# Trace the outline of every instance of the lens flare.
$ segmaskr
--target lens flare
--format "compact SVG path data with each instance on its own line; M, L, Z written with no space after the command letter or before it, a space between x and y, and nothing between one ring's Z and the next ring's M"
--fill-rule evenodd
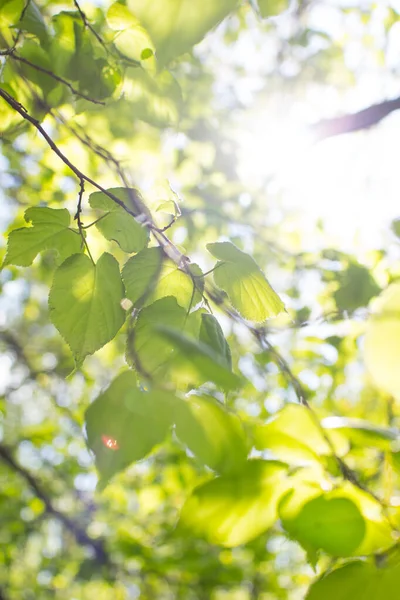
M113 438L103 434L101 438L103 443L108 449L113 450L118 450L119 448L119 446L117 440Z

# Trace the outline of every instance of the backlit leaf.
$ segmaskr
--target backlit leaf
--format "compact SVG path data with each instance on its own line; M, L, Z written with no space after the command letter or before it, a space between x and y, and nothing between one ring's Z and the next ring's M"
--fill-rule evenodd
M209 346L215 352L222 362L228 369L232 369L232 361L230 348L225 338L221 327L216 318L212 315L208 313L204 313L202 316L202 321L200 331L200 341Z
M270 450L279 459L295 464L306 464L310 462L320 461L322 456L330 455L332 451L324 436L323 431L319 426L310 410L300 405L289 404L270 419L266 424L257 426L254 431L254 437L255 445L258 450ZM337 454L342 455L348 451L349 445L345 437L339 434L333 435L329 433L330 438Z
M193 278L179 268L172 260L164 257L160 248L149 248L143 250L128 260L123 269L122 275L128 297L136 307L149 304L158 299L168 296L174 296L181 307L188 309L196 305L201 299L203 281L198 275L202 273L196 265L189 265L193 272Z
M324 419L321 423L324 428L330 430L339 430L350 439L353 444L361 446L376 447L385 450L389 450L393 441L399 439L400 432L396 429L387 427L380 427L366 421L359 419L355 419L343 417L332 416Z
M354 561L326 574L312 585L305 599L308 600L397 600L400 581L400 566L397 558L397 562L386 564L384 563L379 565L371 561Z
M236 8L238 0L220 0L216 2L212 0L170 0L166 3L162 0L128 0L128 6L132 13L137 16L142 24L149 33L156 49L157 61L163 66L176 57L188 51L205 36L208 31L214 27Z
M92 208L101 210L105 212L105 216L96 223L97 228L107 240L111 240L116 241L124 252L139 252L147 245L149 237L149 230L103 192L93 192L89 198L89 203ZM128 190L124 188L111 188L108 191L120 199L126 206L132 210L132 199L140 201L136 189Z
M213 274L216 285L225 291L235 309L246 319L257 322L262 322L281 313L284 309L283 303L270 285L252 257L240 250L230 242L207 244L207 248L212 255L219 260Z
M331 491L324 493L319 485L312 484L302 485L294 485L291 491L283 500L279 507L279 511L283 526L293 538L300 542L307 549L317 550L321 549L334 556L357 556L377 553L386 549L394 543L392 530L381 504L367 493L348 482L346 482Z
M155 302L151 305L141 310L134 328L127 341L127 358L129 363L136 365L137 370L144 375L154 377L162 377L166 367L166 363L174 351L174 344L172 344L158 333L157 327L166 323L179 330L184 326L186 313L184 309L178 305L175 298L171 297L166 297Z
M264 18L266 18L279 15L282 12L288 9L290 2L289 0L257 0L261 16Z
M196 488L186 502L182 510L180 518L180 526L194 535L204 537L210 542L228 547L234 547L252 540L273 525L277 518L277 503L286 489L285 477L286 473L286 466L278 462L269 462L258 460L250 460L241 472L236 475L219 477Z
M83 254L74 255L69 258L57 269L49 296L50 318L73 352L78 367L86 356L93 353L115 337L125 320L125 314L120 304L124 296L124 291L117 261L109 253L104 253L94 266L89 257Z
M32 227L26 227L14 230L9 234L7 252L4 263L5 265L12 264L20 266L26 266L30 265L38 253L45 250L54 249L58 252L59 263L72 254L79 253L81 249L82 240L77 230L70 229L70 215L67 209L53 209L45 207L31 207L26 210L24 217L27 223L32 223Z
M31 63L49 71L52 71L52 63L48 54L38 43L28 40L24 44L19 51L19 55ZM46 93L52 90L58 83L55 79L43 72L24 63L21 63L21 70L25 77L37 85Z
M237 389L240 385L240 378L227 368L226 364L220 356L213 351L213 349L200 341L195 340L181 332L165 326L158 327L159 334L170 342L172 346L180 350L173 358L173 366L177 368L185 368L193 372L193 382L199 385L208 381L213 382L225 390L230 390Z
M158 444L163 442L173 421L173 403L175 398L172 394L159 390L144 392L138 389L136 377L132 371L125 371L114 379L110 385L90 406L86 412L86 428L88 444L95 454L97 467L103 480L106 480L135 461L142 459Z
M376 385L384 391L392 395L400 398L400 283L393 283L380 295L373 305L373 311L367 322L366 333L364 343L364 354L366 365Z
M315 550L321 549L334 556L350 556L360 544L364 537L366 526L363 518L357 506L348 498L331 498L320 495L303 505L300 511L292 515L288 509L288 502L283 501L279 511L283 526L291 536L307 548L311 546ZM293 490L292 496L294 503L296 500L296 490Z
M245 433L241 422L237 416L212 397L204 396L190 395L187 400L177 404L175 415L176 433L178 437L202 463L221 473L231 473L242 469L247 456L247 447Z

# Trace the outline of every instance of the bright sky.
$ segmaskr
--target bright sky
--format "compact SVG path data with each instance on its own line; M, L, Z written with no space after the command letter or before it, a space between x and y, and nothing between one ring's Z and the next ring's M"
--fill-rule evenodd
M348 134L314 144L307 130L307 124L326 118L366 108L371 104L400 95L398 64L400 49L400 23L387 36L384 25L390 7L400 10L400 1L384 0L371 6L368 0L362 5L370 19L366 27L360 11L344 15L334 7L362 4L345 0L331 0L323 3L315 3L309 25L326 33L343 46L343 59L346 66L355 73L355 81L341 87L310 83L301 97L295 84L275 100L273 79L268 79L268 57L274 57L273 44L262 41L259 24L255 22L234 50L230 49L231 61L240 63L246 55L252 57L244 79L236 84L239 101L249 106L237 120L234 136L238 148L240 176L246 187L265 190L266 202L278 194L284 207L298 211L299 230L308 224L310 228L319 219L323 220L327 235L342 249L354 252L388 245L395 238L390 231L390 222L400 215L400 201L398 171L398 133L400 129L400 111L391 115L371 130ZM290 14L277 18L278 37L293 26ZM232 76L226 66L229 61L229 55L222 50L218 58L224 62L225 86ZM293 62L282 67L294 74L299 66ZM264 94L257 101L257 93L261 89ZM370 36L370 42L365 44L365 36ZM311 251L313 239L311 235L309 241Z
M391 221L400 215L400 205L398 171L398 132L400 128L400 113L394 113L378 126L368 131L349 134L315 143L299 121L280 118L267 111L264 116L256 115L252 124L252 116L248 115L244 129L238 128L237 134L240 178L250 187L260 187L272 176L270 184L264 184L266 199L269 193L279 194L284 207L298 211L300 222L313 223L319 219L323 219L327 234L331 234L338 244L352 250L356 244L366 248L373 248L386 243Z

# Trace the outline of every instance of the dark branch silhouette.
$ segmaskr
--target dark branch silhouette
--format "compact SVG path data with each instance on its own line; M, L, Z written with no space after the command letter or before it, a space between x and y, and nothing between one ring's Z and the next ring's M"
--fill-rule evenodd
M400 97L394 99L385 101L372 105L367 108L357 112L330 119L322 120L311 126L311 129L318 140L366 129L377 124L386 117L393 112L400 109Z
M65 528L73 535L76 541L80 544L91 548L99 564L103 565L110 564L109 558L105 549L103 541L99 539L95 540L88 535L85 529L80 527L69 517L55 508L51 500L40 483L36 479L33 475L18 463L13 456L9 448L0 443L0 458L9 468L22 477L34 493L36 497L40 499L44 504L47 513L62 523Z

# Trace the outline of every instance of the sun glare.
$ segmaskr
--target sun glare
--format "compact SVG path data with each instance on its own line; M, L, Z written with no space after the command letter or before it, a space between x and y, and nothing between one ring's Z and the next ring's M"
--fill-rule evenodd
M284 173L296 171L298 167L299 159L305 151L309 149L313 141L312 135L308 132L307 128L294 121L278 118L272 118L267 116L261 117L256 115L250 121L248 129L238 131L239 151L239 168L243 179L248 180L257 185L263 184L271 178L282 177Z
M296 213L300 230L305 222L309 226L323 220L326 235L344 249L367 249L379 246L387 238L390 221L400 215L400 207L396 197L398 186L395 161L397 140L395 133L398 125L392 122L400 116L394 114L378 127L357 133L353 133L317 142L301 120L283 116L271 110L264 114L254 113L238 124L236 132L239 176L249 190L263 190L269 206L278 206Z

